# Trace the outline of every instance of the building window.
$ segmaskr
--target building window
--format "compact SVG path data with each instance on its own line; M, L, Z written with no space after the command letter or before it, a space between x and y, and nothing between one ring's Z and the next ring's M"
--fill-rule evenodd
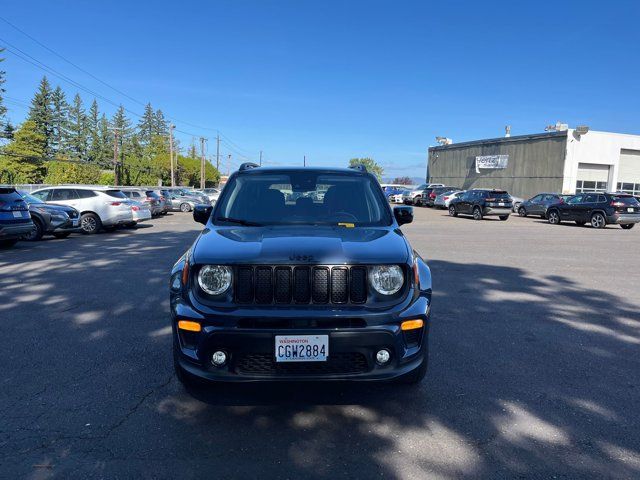
M576 186L576 194L581 193L606 192L608 183L607 182L593 181L588 181L578 180Z
M640 195L640 183L633 183L619 182L617 185L617 191L627 193L634 195Z

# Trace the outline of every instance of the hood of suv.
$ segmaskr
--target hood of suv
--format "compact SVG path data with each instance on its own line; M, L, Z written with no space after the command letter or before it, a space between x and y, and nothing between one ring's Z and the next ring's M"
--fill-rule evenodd
M411 253L409 245L400 230L389 228L363 228L291 226L274 226L272 227L222 227L204 230L193 249L193 260L200 264L322 264L330 265L351 264L402 264L409 260Z

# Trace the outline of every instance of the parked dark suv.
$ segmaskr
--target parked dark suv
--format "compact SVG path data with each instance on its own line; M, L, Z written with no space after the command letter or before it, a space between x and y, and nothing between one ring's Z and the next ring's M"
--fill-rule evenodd
M631 194L593 193L574 195L564 203L555 205L547 210L547 218L550 224L559 224L563 221L573 221L579 225L584 225L588 222L595 228L604 228L608 224L618 224L624 229L632 229L636 223L640 222L640 204Z
M454 217L460 214L472 215L475 220L481 220L486 216L498 216L500 220L504 221L508 219L512 209L512 199L507 191L494 189L490 190L486 189L474 189L466 192L451 201L449 207L449 215Z
M400 206L391 209L376 178L362 167L347 169L260 167L245 163L230 178L215 206L197 205L192 216L206 228L174 266L169 280L175 372L185 385L195 379L226 382L266 380L399 380L411 383L420 381L426 373L431 294L431 275L428 266L412 248L399 227L413 220L412 207ZM285 201L286 192L300 193L295 200Z
M517 210L519 216L524 217L531 215L538 215L542 218L546 218L547 209L551 206L565 201L572 197L572 195L565 195L554 193L541 193L521 203Z
M0 248L7 248L12 246L22 237L30 234L34 227L27 204L13 187L0 187Z
M44 203L40 198L31 195L25 191L17 191L28 205L29 211L35 227L30 233L24 237L25 240L36 241L41 240L45 234L50 234L59 239L66 238L73 232L79 233L83 230L79 227L80 217L79 212L74 208L69 206Z

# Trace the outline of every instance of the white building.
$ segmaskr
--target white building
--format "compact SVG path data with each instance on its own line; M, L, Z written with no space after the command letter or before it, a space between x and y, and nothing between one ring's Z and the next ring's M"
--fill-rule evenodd
M516 136L447 144L429 148L428 181L442 183L466 189L473 188L503 188L515 195L527 198L541 192L559 192L567 194L600 191L623 191L640 196L640 135L632 135L595 131L584 128L571 129L563 126L556 131L529 135Z

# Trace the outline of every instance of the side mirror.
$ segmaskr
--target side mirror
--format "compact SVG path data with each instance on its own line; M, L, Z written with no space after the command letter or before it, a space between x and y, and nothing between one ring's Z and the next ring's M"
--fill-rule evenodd
M193 212L193 217L196 222L206 225L212 213L213 207L209 205L195 205Z
M394 216L398 224L401 225L411 223L413 222L414 215L413 212L413 207L407 206L396 206L393 210Z

